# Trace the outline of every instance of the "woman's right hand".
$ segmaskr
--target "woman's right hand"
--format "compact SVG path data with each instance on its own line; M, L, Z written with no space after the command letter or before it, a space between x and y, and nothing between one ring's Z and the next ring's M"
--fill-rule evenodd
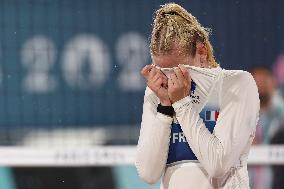
M166 106L171 106L171 102L168 93L168 79L161 71L161 70L152 65L146 65L141 71L141 73L147 81L147 85L157 96L160 100L161 105Z

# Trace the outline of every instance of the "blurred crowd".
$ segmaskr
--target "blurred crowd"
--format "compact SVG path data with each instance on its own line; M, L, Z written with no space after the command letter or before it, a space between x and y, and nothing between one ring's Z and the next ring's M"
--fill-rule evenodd
M277 59L275 63L271 68L269 67L259 65L253 67L250 71L254 78L256 82L259 91L260 105L260 115L255 137L254 143L255 145L260 144L284 144L284 54L281 54ZM251 187L257 189L277 189L283 188L284 184L284 166L267 166L253 166L249 167L250 181Z

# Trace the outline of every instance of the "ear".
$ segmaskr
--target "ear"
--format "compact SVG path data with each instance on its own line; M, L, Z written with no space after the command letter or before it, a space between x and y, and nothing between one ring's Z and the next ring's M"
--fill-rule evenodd
M196 47L196 55L199 55L202 60L206 60L207 58L207 50L206 46L202 43L201 42L197 42Z

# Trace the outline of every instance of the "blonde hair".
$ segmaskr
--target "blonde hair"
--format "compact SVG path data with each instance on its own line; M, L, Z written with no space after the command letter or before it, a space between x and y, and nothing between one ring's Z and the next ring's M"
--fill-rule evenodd
M213 54L213 49L211 44L209 40L209 35L210 31L201 26L201 25L195 17L178 4L173 3L169 3L161 6L161 8L156 11L155 14L154 22L150 45L150 50L152 55L164 55L172 52L174 46L174 42L178 44L181 55L190 55L194 58L196 51L196 45L198 41L204 44L207 50L207 60L212 67L217 67L218 64L216 63L215 58Z

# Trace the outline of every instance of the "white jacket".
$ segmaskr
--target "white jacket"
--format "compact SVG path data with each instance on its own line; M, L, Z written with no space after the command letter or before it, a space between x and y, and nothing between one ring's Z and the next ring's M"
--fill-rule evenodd
M136 159L136 166L139 175L146 183L155 183L162 177L161 189L179 189L238 188L249 188L249 182L247 170L247 158L254 135L259 113L259 100L257 88L254 80L250 73L244 71L228 70L221 69L220 67L211 69L191 67L190 72L193 81L192 84L191 95L173 104L174 109L176 113L173 119L156 111L159 100L157 96L147 87L145 92L141 127Z

